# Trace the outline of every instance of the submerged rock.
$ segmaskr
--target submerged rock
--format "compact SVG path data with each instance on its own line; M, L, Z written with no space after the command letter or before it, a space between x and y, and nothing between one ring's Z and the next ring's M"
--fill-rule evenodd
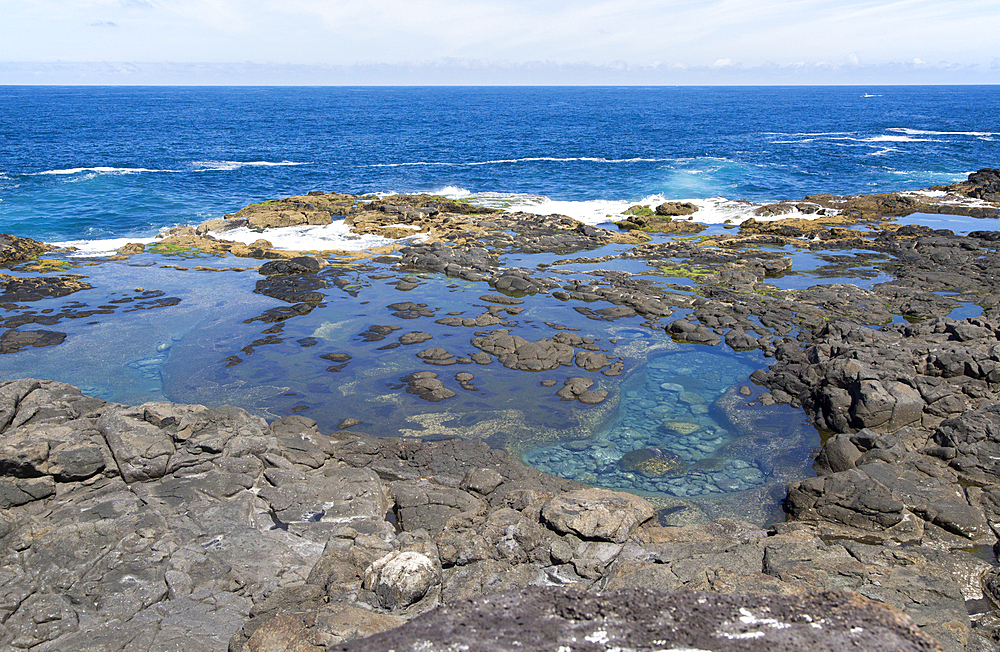
M686 466L682 459L674 453L658 448L645 448L628 452L618 460L617 465L623 471L635 472L649 478L659 478L680 475L687 471Z

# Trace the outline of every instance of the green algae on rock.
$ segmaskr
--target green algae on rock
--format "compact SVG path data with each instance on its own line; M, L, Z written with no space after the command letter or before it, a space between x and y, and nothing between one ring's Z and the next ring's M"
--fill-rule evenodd
M659 478L680 475L686 471L686 466L679 456L669 451L658 448L644 448L630 451L617 461L618 466L622 471L638 473L648 478Z

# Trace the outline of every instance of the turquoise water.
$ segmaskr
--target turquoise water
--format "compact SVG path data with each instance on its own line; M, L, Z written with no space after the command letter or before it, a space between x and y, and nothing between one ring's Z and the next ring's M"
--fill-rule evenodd
M616 420L589 440L557 442L524 452L524 461L546 472L590 484L643 494L657 499L660 505L693 505L713 513L726 513L757 521L775 517L777 507L770 496L780 493L790 478L802 478L811 458L810 450L819 444L818 434L799 411L787 406L762 406L755 400L762 390L747 380L750 372L765 365L760 356L733 353L722 346L678 345L675 350L652 356L639 372L621 387L621 403Z

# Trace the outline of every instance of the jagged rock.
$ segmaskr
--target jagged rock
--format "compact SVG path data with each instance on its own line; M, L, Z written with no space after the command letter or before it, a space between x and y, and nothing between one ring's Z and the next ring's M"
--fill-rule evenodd
M481 500L464 491L449 487L440 487L425 483L393 485L397 524L402 531L415 531L421 529L433 532L443 529L451 518L466 515L472 516L485 511L485 505Z
M708 328L700 324L695 324L685 319L678 319L673 322L667 327L667 331L672 334L675 338L682 341L711 345L715 345L721 343L722 339Z
M257 281L254 292L294 304L303 303L309 303L313 304L321 302L326 296L318 290L326 288L326 282L314 273L285 273L275 272L263 279Z
M951 466L966 474L990 483L1000 482L1000 404L992 404L978 411L965 413L960 416L944 421L934 433L934 441L943 447L954 449L954 457L951 461Z
M994 202L1000 202L1000 170L984 168L970 174L967 181L935 187L935 189L958 193L962 195Z
M664 202L656 207L655 211L657 215L668 216L679 216L692 214L698 210L698 206L690 202Z
M6 265L12 262L31 259L42 253L53 250L55 247L32 239L19 237L12 235L0 233L0 265Z
M308 274L317 272L327 265L326 261L314 256L300 256L284 260L278 260L270 261L262 265L259 269L259 273L264 276L299 274Z
M494 355L505 367L529 371L539 371L555 369L561 366L569 366L573 363L576 353L570 345L561 342L558 335L554 338L543 338L534 343L512 334L505 329L497 329L487 336L472 338L471 344L486 353Z

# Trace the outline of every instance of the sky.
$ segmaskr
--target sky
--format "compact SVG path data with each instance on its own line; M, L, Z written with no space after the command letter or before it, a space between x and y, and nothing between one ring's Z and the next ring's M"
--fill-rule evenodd
M996 0L901 0L895 1L813 0L465 0L0 0L0 84L775 84L1000 84L1000 2Z

